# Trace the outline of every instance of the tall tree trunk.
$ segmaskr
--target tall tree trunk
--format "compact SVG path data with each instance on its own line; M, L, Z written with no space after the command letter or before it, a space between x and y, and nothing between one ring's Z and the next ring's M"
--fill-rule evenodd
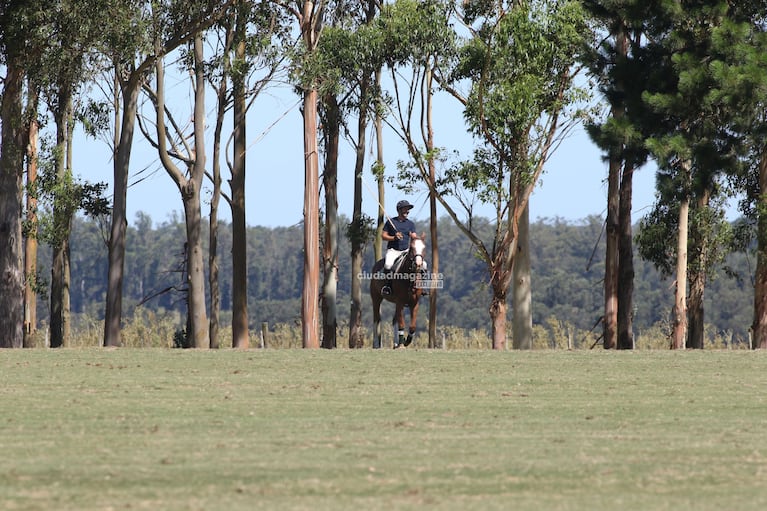
M72 216L68 226L68 233L64 249L64 262L62 287L63 331L62 329L64 346L69 346L71 342L71 258L69 234L71 231Z
M707 189L701 193L696 202L694 220L690 228L690 243L692 260L688 269L690 285L688 301L688 327L686 347L692 349L704 349L704 324L705 320L704 297L708 263L708 240L706 234L709 230L707 224L709 215L705 214L708 208L712 191Z
M221 181L220 168L217 157L220 137L214 137L214 143L213 188L210 206L209 223L209 244L208 257L209 275L208 279L210 291L210 307L209 330L210 348L217 349L221 346L218 340L219 334L220 302L219 271L218 244L218 235L219 229L218 212L221 190Z
M703 349L704 345L704 301L705 279L705 270L702 269L691 272L690 281L690 286L688 302L688 323L689 327L687 333L686 348L691 349Z
M25 277L24 308L25 313L24 320L24 334L23 347L33 347L33 337L37 329L37 295L34 286L37 275L38 242L37 237L37 200L34 194L27 194L26 215L29 225L34 226L35 232L27 235L25 243L24 273ZM38 95L36 86L30 83L28 97L27 117L29 120L27 154L27 189L29 190L36 186L38 162L39 126L38 119Z
M633 299L634 277L632 220L631 216L632 206L633 184L633 166L624 161L620 189L619 223L618 284L618 305L617 312L618 330L617 349L633 349L634 345L633 328Z
M322 304L323 326L322 347L328 349L337 348L337 294L338 272L338 207L337 184L339 146L340 140L340 112L336 97L332 94L328 94L324 102L325 106L325 113L324 128L326 140L326 150L323 177L323 185L325 196L325 213L326 217L323 250L323 281Z
M319 162L317 132L317 118L318 92L316 88L312 87L303 92L303 119L305 163L305 179L303 209L304 225L304 256L301 319L302 317L302 344L304 348L319 349L319 266L320 262L319 245ZM307 51L312 52L317 47L321 24L321 14L313 1L305 0L299 17L301 34Z
M512 313L512 345L514 349L532 349L532 306L531 273L529 241L529 202L524 209L519 221L517 248L513 266Z
M187 271L188 315L190 319L190 327L187 333L191 346L200 349L206 349L210 347L210 343L205 298L204 269L201 226L202 222L199 189L191 179L182 191L185 216L187 243Z
M0 116L2 143L0 151L0 236L4 241L0 245L0 347L9 348L23 347L24 282L21 221L22 215L23 180L22 181L25 141L24 124L22 118L22 88L25 72L15 59L10 59L6 64L6 73L3 93L1 97Z
M688 225L690 201L686 194L680 201L679 210L676 280L675 302L673 312L673 318L672 349L684 349L687 327L687 288L688 244ZM684 162L682 170L689 180L690 162Z
M434 152L433 99L433 74L431 66L426 65L425 84L426 110L427 127L426 146L429 154L428 163L429 199L430 213L429 217L431 254L431 273L437 276L439 269L437 200L436 196L436 176L435 161L433 156ZM437 348L437 303L438 291L436 287L430 290L429 299L429 306L428 343L429 348Z
M610 149L609 157L607 202L604 294L603 345L605 349L615 349L618 345L619 322L618 318L619 302L618 296L620 278L619 274L620 250L620 183L624 144L619 141L615 141ZM614 35L617 57L621 60L626 60L628 49L628 39L625 26L621 23L617 27ZM621 99L619 103L612 104L611 115L617 122L624 117L624 106ZM619 80L615 85L616 90L621 90L625 87Z
M139 89L144 78L134 71L127 81L121 84L123 102L122 107L122 118L115 136L120 138L116 147L113 170L113 200L110 233L108 247L108 273L104 327L104 346L116 347L121 345L122 296L124 272L127 225L127 193L131 151L135 127ZM119 74L119 68L114 71Z
M245 207L246 203L245 190L247 141L246 134L246 115L247 111L245 77L240 73L233 74L234 115L234 153L230 185L232 193L232 270L233 274L232 291L232 338L233 347L245 349L249 347L248 312L247 305L247 235ZM248 7L245 2L239 2L235 32L236 43L235 50L235 60L243 63L246 58L246 28Z
M77 206L66 210L67 215L65 220L64 235L65 244L64 255L63 293L62 297L63 313L63 336L65 345L68 346L71 340L71 254L70 250L71 246L70 239L72 231L72 226L74 217L80 207L80 202L79 190L75 190L77 194L78 202ZM67 108L67 113L68 119L67 124L66 163L65 167L70 179L72 178L74 129L75 124L74 117L74 108L72 103L73 97L70 95Z
M54 114L56 126L56 143L55 170L57 186L53 201L53 228L50 300L50 347L55 348L65 346L65 334L68 312L66 306L68 292L66 271L68 267L67 258L69 231L72 213L70 204L72 200L71 169L67 165L70 113L72 99L70 89L65 86L61 86L57 101L58 106Z
M353 247L353 254L351 260L351 273L352 271L351 292L350 321L349 328L349 348L355 349L364 347L364 340L362 334L362 291L361 280L355 276L360 274L362 270L362 256L361 249L355 252ZM354 241L352 245L354 248Z
M374 260L377 261L384 257L382 237L383 228L385 223L385 193L384 170L384 154L383 131L383 116L380 108L376 108L375 113L375 124L377 151L376 152L377 173L376 177L378 204L378 211L374 244ZM376 89L380 89L382 73L379 68L375 74Z
M205 152L205 89L204 60L202 36L199 32L194 38L193 52L194 56L194 86L193 145L187 158L187 177L174 163L167 149L168 128L165 117L166 104L165 99L164 64L163 59L158 59L155 64L155 69L157 88L155 98L157 145L159 157L164 167L179 189L184 207L186 235L187 303L187 341L192 347L210 349L209 325L206 312L204 262L202 239L201 189L205 170L206 157Z
M205 83L203 41L202 34L198 32L194 38L195 91L194 106L194 160L190 170L190 179L182 191L187 229L190 314L193 320L191 336L195 348L209 349L211 345L206 307L204 260L202 244L201 188L204 177L206 160L205 149Z
M50 337L50 347L55 348L62 347L64 343L63 328L64 330L64 310L62 301L63 291L63 278L65 263L64 258L65 242L61 242L55 247L53 247L53 257L51 271L50 298L50 323L49 327Z
M302 344L304 348L319 348L319 317L318 310L319 276L319 190L317 128L317 92L314 88L304 93L304 139L305 161L304 218L304 269L302 296Z
M216 91L216 116L213 140L213 154L211 183L213 187L210 205L209 222L209 238L208 261L209 273L208 280L210 291L210 307L209 328L210 348L215 349L220 348L219 335L219 330L221 299L221 292L219 284L219 260L218 251L219 231L218 210L220 205L222 180L220 163L221 159L222 135L228 100L228 79L231 66L227 58L232 40L231 31L227 30L225 49L222 53L225 55L225 70L220 77ZM233 310L232 329L234 334L235 315ZM236 347L233 339L232 347Z
M759 165L759 194L756 209L758 213L757 224L757 241L756 272L754 286L754 317L752 327L752 348L757 349L767 349L767 144L762 149Z
M491 319L491 328L492 348L495 350L504 350L506 346L506 329L507 313L506 290L496 288L494 284L492 289L493 295L489 311Z
M0 237L3 241L0 245L0 348L19 348L23 346L24 282L22 240L22 213L24 152L26 138L22 114L22 89L25 72L17 58L9 58L6 62L4 88L0 100L0 116L2 144L0 151Z
M513 264L513 258L509 258L506 254L506 250L517 250L514 242L511 247L501 245L496 248L490 268L491 272L490 282L492 295L489 311L491 322L491 330L492 350L505 350L507 341L507 297ZM516 237L518 229L514 219L513 206L508 216L509 226L509 236Z
M620 170L622 161L618 155L611 155L609 164L608 187L608 200L606 224L606 245L604 291L603 345L605 349L613 349L617 347L618 335L618 324L619 242L619 186Z
M364 238L363 234L364 230L362 208L362 182L364 167L368 110L363 99L358 119L357 143L355 153L353 210L352 219L351 262L351 294L349 348L361 348L364 344L362 332L362 287L360 277L362 271ZM360 88L360 96L366 98L369 93L369 81L365 80Z

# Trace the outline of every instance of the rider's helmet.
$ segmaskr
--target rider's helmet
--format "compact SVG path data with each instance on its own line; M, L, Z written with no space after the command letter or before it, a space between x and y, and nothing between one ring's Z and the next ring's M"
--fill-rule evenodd
M411 204L406 200L401 200L397 203L396 207L397 211L408 210L413 208L414 206Z

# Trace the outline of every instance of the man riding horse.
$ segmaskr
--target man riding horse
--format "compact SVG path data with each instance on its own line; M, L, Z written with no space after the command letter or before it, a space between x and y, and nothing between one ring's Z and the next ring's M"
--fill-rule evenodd
M385 257L384 270L388 272L391 270L398 258L406 253L410 246L411 239L418 238L414 222L408 218L409 212L414 206L406 200L400 200L396 206L398 216L388 219L383 228L382 235L382 239L388 242ZM392 290L390 281L387 281L382 288L381 291L384 296L391 294Z
M388 249L384 259L377 261L373 268L374 277L370 287L374 319L373 348L381 348L380 308L382 301L386 300L395 304L393 323L397 331L393 344L393 348L406 347L411 343L415 332L419 297L423 294L423 286L419 285L425 276L426 264L424 260L425 242L415 231L415 225L408 217L408 212L414 207L408 201L402 200L397 203L398 216L387 221L381 238L388 241ZM410 324L407 336L405 336L404 308L410 309Z

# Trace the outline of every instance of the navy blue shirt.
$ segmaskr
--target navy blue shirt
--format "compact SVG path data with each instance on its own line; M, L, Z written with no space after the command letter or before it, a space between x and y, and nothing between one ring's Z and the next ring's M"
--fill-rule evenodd
M384 231L394 237L398 231L402 233L402 239L395 239L387 242L387 249L393 248L400 251L409 249L410 239L410 234L416 231L414 222L407 218L403 220L399 220L399 217L388 219L384 226Z

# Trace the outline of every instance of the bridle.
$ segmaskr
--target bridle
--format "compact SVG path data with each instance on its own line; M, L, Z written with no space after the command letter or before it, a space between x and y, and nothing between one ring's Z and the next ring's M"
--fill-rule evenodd
M410 254L408 258L410 262L411 270L416 270L420 269L423 265L423 257L422 250L425 248L425 244L421 238L416 238L411 241L408 254ZM416 243L421 242L421 252L416 252Z

